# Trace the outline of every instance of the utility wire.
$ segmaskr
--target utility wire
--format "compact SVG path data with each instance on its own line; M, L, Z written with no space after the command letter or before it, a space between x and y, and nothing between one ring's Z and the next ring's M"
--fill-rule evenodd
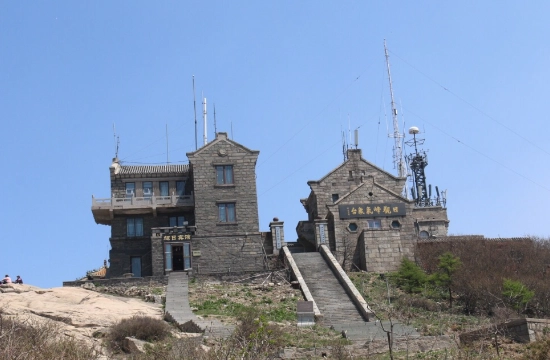
M259 196L262 196L273 189L298 172L310 164L315 160L323 155L329 150L331 149L340 142L340 140L332 144L323 151L313 158L304 164L272 186L266 190L262 192Z
M421 120L427 123L442 133L466 147L489 160L490 160L506 169L511 172L532 183L536 185L545 190L550 192L550 189L522 174L512 168L497 160L476 149L470 145L467 144L463 141L452 135L430 122L426 120L417 114L407 109L408 113L412 114Z
M285 142L257 166L259 168L264 164L273 156L277 153L283 148L303 130L307 127L320 115L328 108L338 99L346 92L347 92L349 88L355 84L360 78L370 67L370 65L366 69L345 87L338 95L334 97L332 101L328 102L322 109L297 131Z
M440 87L447 92L466 104L494 122L501 126L525 141L550 156L550 152L549 152L525 137L514 130L508 126L502 123L465 99L460 96L449 89L417 68L413 65L402 58L390 50L389 51L395 56L415 70L422 75Z

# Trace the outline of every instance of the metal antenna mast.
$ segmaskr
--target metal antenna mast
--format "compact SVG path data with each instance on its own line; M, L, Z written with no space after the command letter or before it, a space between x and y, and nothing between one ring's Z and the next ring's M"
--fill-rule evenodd
M119 144L119 136L117 136L116 131L116 127L114 122L113 124L114 141L115 147L115 158L119 159L118 158Z
M397 110L394 99L391 76L390 69L389 57L385 39L384 42L384 46L387 69L390 89L391 103L392 114L393 122L393 135L389 136L394 138L394 152L393 156L394 160L394 166L398 171L398 177L407 177L407 171L405 163L403 157L402 145L401 144L403 136L399 131L398 119L397 114Z
M194 109L194 113L195 131L195 147L196 151L198 149L197 142L197 116L196 107L195 88L195 83L194 74L192 79L193 87L193 93Z
M214 138L216 138L217 133L216 116L215 103L213 104L214 114Z
M427 184L426 178L425 169L428 164L427 152L420 149L418 147L424 144L425 139L417 138L417 134L420 134L419 128L414 126L409 129L409 134L413 135L413 139L404 143L414 148L414 153L407 156L407 159L413 174L413 185L411 188L411 194L415 202L415 206L420 207L442 206L444 209L446 205L446 190L440 193L438 186L435 186L436 196L432 196L432 186Z

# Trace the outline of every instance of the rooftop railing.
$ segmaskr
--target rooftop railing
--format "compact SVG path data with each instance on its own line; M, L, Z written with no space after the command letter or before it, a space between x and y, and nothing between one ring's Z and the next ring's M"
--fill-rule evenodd
M178 195L158 196L154 196L135 197L137 196L127 197L97 198L92 195L92 208L108 208L119 209L145 207L168 206L194 206L194 200L193 195Z

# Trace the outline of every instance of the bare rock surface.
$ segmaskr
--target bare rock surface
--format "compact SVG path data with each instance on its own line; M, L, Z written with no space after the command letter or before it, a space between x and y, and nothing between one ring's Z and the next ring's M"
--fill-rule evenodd
M9 290L0 294L0 306L3 316L16 316L23 320L30 321L53 321L57 323L65 334L92 344L99 342L98 334L105 333L107 328L119 320L139 314L162 319L162 312L161 305L144 301L134 298L120 297L74 287L66 287L43 289L28 285L9 284L1 286L0 290Z

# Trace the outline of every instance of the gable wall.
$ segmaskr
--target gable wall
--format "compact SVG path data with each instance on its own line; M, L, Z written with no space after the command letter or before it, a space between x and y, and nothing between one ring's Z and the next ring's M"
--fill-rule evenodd
M197 228L197 234L203 235L214 234L224 234L254 232L259 232L259 226L255 167L258 156L257 152L252 153L227 141L222 140L211 144L197 153L188 155L193 171L195 210L195 224ZM236 223L219 223L218 218L218 206L219 202L235 202ZM234 185L217 185L215 165L233 165ZM225 152L224 157L219 154Z

